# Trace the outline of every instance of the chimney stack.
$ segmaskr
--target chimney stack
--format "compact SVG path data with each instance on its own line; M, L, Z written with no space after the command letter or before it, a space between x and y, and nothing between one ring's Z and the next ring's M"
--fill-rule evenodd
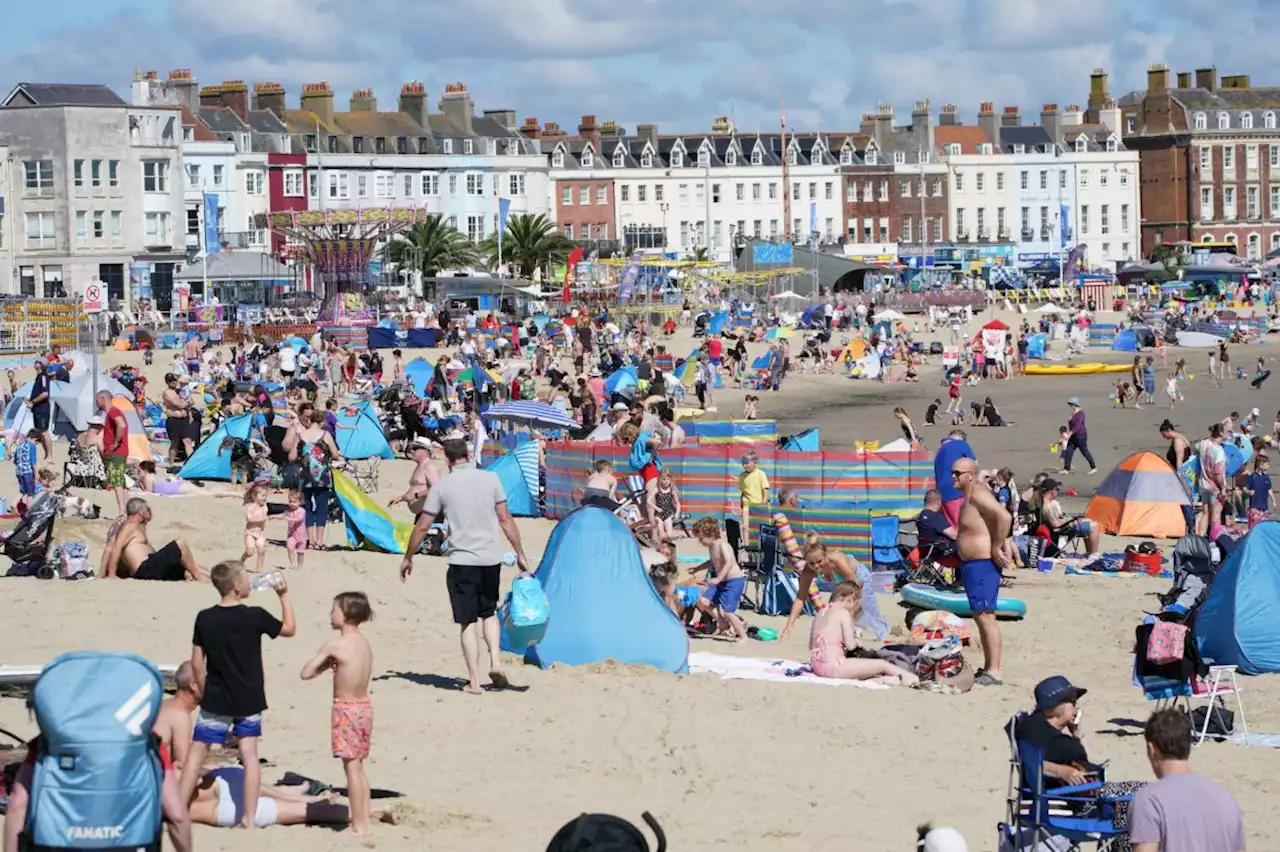
M1183 90L1192 88L1192 76L1190 72L1178 72L1176 77L1177 83L1177 88Z
M234 80L232 81L224 81L220 87L220 102L222 106L231 110L243 121L248 122L249 95L247 86L244 80Z
M874 137L876 132L876 115L873 113L864 113L861 118L861 122L859 126L859 132L863 135L870 137Z
M1148 81L1147 94L1162 94L1168 90L1170 81L1168 65L1162 62L1157 62L1149 64L1148 71Z
M1109 99L1108 75L1105 69L1099 67L1092 69L1089 102L1090 108L1099 107Z
M1217 75L1216 68L1201 68L1195 71L1195 87L1213 92L1217 87Z
M894 128L894 119L893 108L891 104L879 103L877 110L875 136L877 142L882 148L887 145Z
M286 106L285 101L286 93L284 87L280 83L268 82L254 84L254 109L259 110L267 110L275 114L282 122L284 119Z
M602 137L615 138L620 138L625 135L622 129L615 120L606 120L601 124L600 129Z
M1020 108L1016 106L1007 107L1003 108L1001 123L1003 127L1019 127L1022 123Z
M1062 127L1074 127L1083 124L1083 114L1080 107L1076 104L1072 104L1067 106L1062 118Z
M1098 114L1098 123L1107 127L1110 131L1118 136L1123 136L1123 113L1116 100L1108 98L1103 104Z
M921 145L931 151L934 146L934 135L932 105L929 99L916 101L912 116L912 131Z
M959 126L961 123L957 107L953 104L946 104L941 107L939 121L939 126Z
M567 135L556 122L548 122L544 124L543 133L543 138L562 138Z
M474 115L474 104L464 83L456 82L446 86L445 91L439 104L439 109L453 124L469 135L472 131Z
M324 126L332 126L334 113L333 104L334 97L333 92L328 82L304 83L300 99L301 109L313 112Z
M1058 104L1050 103L1043 105L1040 117L1040 121L1041 125L1046 131L1055 144L1059 143L1061 138L1061 119L1058 107Z
M428 125L426 111L426 91L425 86L420 80L403 83L400 93L398 106L399 112L411 118L415 124L426 130Z
M658 146L659 129L657 124L639 124L637 127L637 135L645 140L656 150Z
M1221 81L1220 89L1247 89L1251 88L1251 77L1247 74L1224 76Z
M520 129L520 133L525 137L531 139L540 139L542 134L540 123L536 117L526 117L523 124Z
M200 108L216 108L221 106L221 86L206 86L199 89L199 104Z
M199 105L198 86L189 69L176 69L171 71L168 76L167 86L175 95L179 104L184 105L193 110L197 109Z
M349 112L377 112L377 106L376 97L373 89L361 89L353 91L349 102Z
M994 108L994 102L981 102L978 117L978 125L994 148L998 150L1001 146L1000 139L1000 119Z

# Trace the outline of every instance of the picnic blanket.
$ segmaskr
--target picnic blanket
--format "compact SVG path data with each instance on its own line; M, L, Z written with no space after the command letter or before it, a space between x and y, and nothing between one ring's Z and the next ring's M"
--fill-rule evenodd
M822 678L814 674L808 665L790 660L742 657L705 652L689 653L688 662L690 674L708 673L720 675L722 680L755 680L786 683L802 683L832 686L852 686L870 689L889 689L888 685L872 681L862 681Z

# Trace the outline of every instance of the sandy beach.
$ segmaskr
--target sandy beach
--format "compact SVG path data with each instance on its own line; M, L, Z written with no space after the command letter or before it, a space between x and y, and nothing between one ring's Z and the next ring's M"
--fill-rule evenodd
M1030 708L1034 683L1058 673L1090 691L1082 705L1090 757L1110 761L1109 778L1151 779L1139 726L1152 709L1129 680L1135 627L1170 581L1021 573L1011 593L1027 601L1029 618L1005 625L1006 685L953 696L908 691L721 680L712 675L675 676L617 664L540 671L509 657L513 690L476 697L461 693L462 662L444 588L444 559L420 556L408 585L397 578L398 555L340 551L308 554L305 570L289 574L299 634L266 645L265 781L289 771L342 784L341 765L329 755L329 684L299 681L299 668L328 636L329 600L341 590L366 591L376 612L367 630L375 655L373 756L367 768L373 787L398 790L399 826L377 826L373 847L388 850L541 850L559 826L582 812L612 812L638 823L647 809L663 824L672 850L708 848L755 852L912 849L918 822L954 825L975 850L993 850L1004 810L1009 754L1003 727L1013 712ZM76 583L13 579L5 584L6 664L38 664L73 649L129 650L166 664L188 658L194 615L218 600L211 586L98 580ZM1048 448L1067 417L1066 398L1082 398L1100 473L1090 478L1082 461L1064 481L1082 493L1067 508L1079 510L1105 473L1134 449L1166 449L1156 429L1168 409L1114 410L1109 399L1115 377L1016 377L967 389L966 401L992 396L1012 428L968 430L983 466L1011 466L1023 483L1035 472L1058 466ZM760 417L778 420L780 434L818 425L828 447L851 450L854 440L892 440L900 435L891 408L904 405L919 427L928 401L944 394L934 361L919 384L856 382L840 376L792 376L781 393L761 392ZM1273 749L1209 743L1193 752L1193 767L1232 790L1243 809L1250 849L1280 849L1280 822L1268 813L1280 788ZM240 500L199 497L151 497L153 544L184 536L204 566L239 555L243 518ZM1202 377L1207 353L1171 349L1168 364L1185 355L1194 378L1172 419L1194 440L1226 413L1258 407L1269 430L1280 384L1252 392L1246 380L1215 389ZM351 848L354 838L321 828L271 828L265 837L197 827L200 849L311 852ZM1280 677L1245 678L1245 701L1250 732L1280 733ZM798 660L807 658L807 624L780 643L695 641L692 650ZM96 563L109 521L59 520L57 538L87 540ZM19 699L0 699L0 726L25 736L37 732ZM402 491L412 465L399 460L382 465L378 498L384 502ZM519 521L532 562L540 555L554 522ZM1233 348L1233 362L1251 370L1258 353L1275 360L1280 345ZM719 418L741 416L742 391L718 392ZM281 524L267 553L270 567L286 565ZM169 353L159 353L147 375L157 396ZM1127 362L1126 354L1092 349L1081 360ZM141 363L141 353L105 353L102 364ZM9 465L0 472L0 496L18 496ZM882 613L899 625L902 612L891 597L880 599ZM274 594L256 592L254 602L279 612ZM942 426L923 431L930 448L947 432ZM782 620L748 615L748 623L781 627ZM670 348L683 355L691 346L683 331ZM110 516L112 496L88 491ZM329 543L346 543L341 528L329 526ZM53 466L60 472L67 444L58 443ZM680 541L681 554L698 553L697 542Z

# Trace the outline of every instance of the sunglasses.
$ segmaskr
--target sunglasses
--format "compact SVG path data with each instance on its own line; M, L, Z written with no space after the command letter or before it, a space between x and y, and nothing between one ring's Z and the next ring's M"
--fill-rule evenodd
M953 478L969 473L969 471L959 470L952 470L949 475Z

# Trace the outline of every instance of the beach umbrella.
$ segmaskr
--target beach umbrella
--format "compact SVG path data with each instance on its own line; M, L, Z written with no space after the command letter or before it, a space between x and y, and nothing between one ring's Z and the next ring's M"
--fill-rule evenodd
M783 327L770 329L765 336L765 340L775 340L793 337L795 333L793 329Z
M1036 313L1064 313L1064 309L1051 302L1049 302L1036 309Z
M529 400L519 400L492 406L485 411L483 416L490 420L498 420L522 424L532 428L563 429L575 429L582 425L559 409L547 403Z
M791 300L803 300L807 298L791 290L786 290L771 297L774 300L782 300L786 299Z
M405 378L411 385L418 396L424 396L428 385L434 373L434 366L424 359L417 358L405 365L404 370Z
M476 365L472 365L458 373L454 378L457 383L469 385L475 384L478 376L482 384L488 381L498 382L502 382L502 377L494 372L486 370Z
M606 380L604 385L606 393L610 395L623 392L638 385L638 374L635 366L624 366L610 375Z
M873 321L877 322L900 321L905 319L905 315L892 309L887 309L877 313L873 317Z

